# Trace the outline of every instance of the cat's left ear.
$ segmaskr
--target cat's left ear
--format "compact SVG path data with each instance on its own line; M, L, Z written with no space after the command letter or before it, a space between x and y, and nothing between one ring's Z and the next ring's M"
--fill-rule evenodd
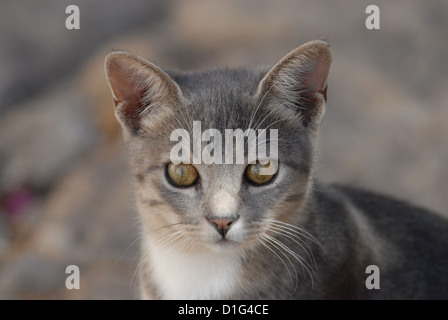
M258 87L257 95L260 103L272 103L278 106L282 106L294 111L299 117L303 125L307 126L316 121L319 121L324 114L327 97L327 79L331 62L331 51L329 45L326 41L317 40L306 43L290 52L273 67L267 73L261 81Z

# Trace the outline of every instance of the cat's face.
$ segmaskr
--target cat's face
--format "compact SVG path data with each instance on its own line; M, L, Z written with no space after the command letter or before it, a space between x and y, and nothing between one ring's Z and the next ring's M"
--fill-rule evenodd
M326 83L331 57L328 44L316 40L294 50L268 71L224 70L187 74L165 72L149 62L132 54L117 52L110 54L106 61L106 70L116 105L117 118L123 126L135 187L137 203L145 234L161 244L185 252L206 248L221 252L257 245L260 232L266 232L266 228L272 221L289 222L296 217L297 210L304 204L309 187L319 123L325 108ZM243 145L243 161L237 161L237 142L229 149L226 143L226 129L240 129L244 132L248 128L269 132L276 129L277 137L270 133L256 144L265 144L269 154L271 144L276 146L278 162L264 156L254 163L248 163L248 144L250 140L246 138ZM215 147L212 153L207 147L217 136L207 141L202 135L208 128L221 132L222 150ZM180 164L173 160L173 150L181 140L185 151L189 151L188 161ZM199 155L213 155L219 162L218 152L222 154L221 163L211 163L203 159L192 159L199 149ZM182 128L182 138L172 139L173 133ZM276 170L260 172L265 166ZM232 161L224 161L230 154Z

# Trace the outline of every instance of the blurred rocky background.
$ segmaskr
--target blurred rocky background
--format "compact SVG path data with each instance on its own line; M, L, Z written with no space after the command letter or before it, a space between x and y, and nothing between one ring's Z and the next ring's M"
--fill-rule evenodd
M448 111L446 94L448 89L448 1L375 1L381 11L381 30L367 30L365 25L367 1L351 0L337 1L250 0L246 1L190 0L186 1L100 0L21 1L3 0L0 6L0 299L132 299L138 297L138 287L134 274L138 264L138 227L119 129L113 114L113 105L103 73L103 60L109 49L120 49L135 52L166 68L189 69L217 66L243 66L270 65L301 43L318 38L330 40L335 55L329 81L328 109L322 130L318 176L322 181L350 183L408 200L448 216ZM81 273L81 290L65 289L65 267L74 264L80 267ZM71 4L79 5L81 30L67 30L65 8Z

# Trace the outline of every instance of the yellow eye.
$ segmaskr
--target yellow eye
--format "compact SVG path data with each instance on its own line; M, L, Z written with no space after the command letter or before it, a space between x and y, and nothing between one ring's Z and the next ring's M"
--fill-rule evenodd
M275 162L267 161L258 161L254 164L250 164L246 167L245 174L247 179L251 182L255 184L261 185L271 181L277 171L277 166Z
M171 182L177 186L184 187L190 186L197 182L199 175L196 169L193 165L187 164L177 164L169 163L167 167L167 172Z

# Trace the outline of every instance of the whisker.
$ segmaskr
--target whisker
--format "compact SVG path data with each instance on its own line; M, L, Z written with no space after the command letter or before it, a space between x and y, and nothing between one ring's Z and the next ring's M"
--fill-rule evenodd
M171 227L177 225L184 224L184 222L180 222L176 223L165 225L155 229L150 230L150 232L155 232L165 228Z
M301 232L304 237L318 245L325 253L325 250L318 240L306 230L305 229L298 226L294 225L281 221L273 219L264 219L264 220L272 223L281 225L285 227L285 228L289 228L289 230L293 230L297 232Z
M169 253L173 251L175 248L174 254L177 254L175 255L182 253L182 251L184 247L189 240L188 237L183 234L182 234L180 238L180 241L177 243L167 251Z
M131 243L123 252L115 262L115 265L119 263L122 258L131 247L139 240L141 240L144 235L140 235L136 237L136 239L131 242Z
M308 273L310 277L312 286L313 288L313 279L312 274L308 267L306 261L302 258L295 252L289 248L289 247L279 240L274 238L270 236L265 234L265 236L266 236L274 242L278 244L278 246L284 250L288 253L300 263L302 267L302 270L306 270Z
M143 266L148 262L149 262L150 257L148 253L147 255L146 252L143 252L143 254L136 268L130 281L130 286L132 286L134 282L135 277L141 273L142 271Z
M283 252L282 249L284 250L276 240L277 239L275 239L271 237L266 234L261 235L265 238L265 240L272 244L275 248L277 248L280 253L286 258L291 265L293 269L295 276L295 283L294 287L292 291L293 292L295 291L298 285L298 275L294 264L289 258L286 253ZM291 283L293 283L292 277L291 279Z
M169 234L161 239L159 243L157 244L160 246L166 247L171 246L173 242L175 242L182 237L182 231L176 231L176 232Z
M266 248L270 251L280 260L287 270L290 278L291 283L293 282L293 278L290 270L287 265L281 257L272 249L259 238L257 240Z
M289 239L299 245L307 255L313 265L316 266L316 264L312 250L308 245L309 244L303 243L306 244L308 248L307 248L301 243L297 240L302 240L303 242L303 239L299 237L299 235L290 232L281 228L274 226L271 225L266 227L267 229L272 231L280 235Z

